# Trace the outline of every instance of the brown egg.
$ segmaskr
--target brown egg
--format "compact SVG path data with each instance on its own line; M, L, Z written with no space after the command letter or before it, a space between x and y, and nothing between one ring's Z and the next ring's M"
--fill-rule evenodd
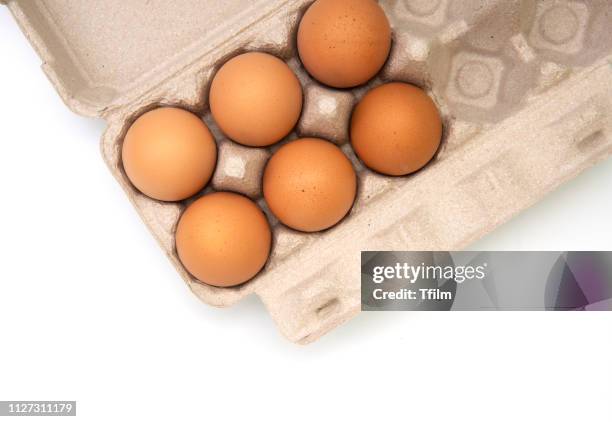
M391 43L391 31L388 19L380 6L373 0L317 0L309 8L301 20L298 31L298 50L303 65L312 76L319 81L332 87L343 88L358 86L373 78L381 69L389 54Z
M355 108L351 122L351 143L356 153L366 166L380 173L396 176L405 175L419 170L431 160L439 147L442 133L442 122L439 112L431 98L421 89L405 83L389 83L376 88L368 92Z
M221 287L228 287L241 284L251 279L260 271L267 261L271 246L271 231L265 215L255 203L243 196L227 192L218 192L204 196L193 203L186 209L179 221L176 232L176 246L179 258L187 270L199 280L210 285Z
M207 184L213 173L216 161L216 144L208 128L200 118L189 112L178 108L162 107L148 112L139 117L129 129L124 139L122 150L122 160L126 174L135 187L149 197L163 201L176 201L185 199L197 193Z
M285 62L269 54L254 52L237 56L225 63L213 79L210 92L210 104L212 115L222 131L231 139L243 145L258 147L274 144L288 135L299 119L302 107L302 90L299 80Z
M323 230L337 224L350 210L356 196L356 174L350 161L339 148L327 141L311 138L307 138L290 142L279 149L270 159L265 169L263 183L264 197L272 213L284 224L294 229L306 232L313 232Z

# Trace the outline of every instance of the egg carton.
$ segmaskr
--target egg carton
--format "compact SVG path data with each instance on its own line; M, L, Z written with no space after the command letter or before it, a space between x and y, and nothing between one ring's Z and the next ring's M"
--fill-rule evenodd
M487 233L577 174L610 155L612 148L612 5L604 0L524 0L385 0L380 2L393 26L393 52L379 75L365 86L350 90L331 89L316 82L302 69L296 49L296 30L309 0L49 0L45 1L11 0L5 2L43 61L43 69L69 108L82 115L103 117L108 125L100 144L104 159L141 217L193 292L204 301L215 306L228 306L253 293L260 297L283 334L296 343L309 343L360 312L360 250L458 250ZM162 104L182 107L200 115L214 133L220 155L214 177L203 193L222 189L239 192L256 200L267 213L273 229L273 250L265 269L252 281L235 288L216 288L197 281L182 267L175 250L174 231L180 215L190 201L163 204L136 192L123 171L120 151L125 132L139 115ZM303 136L317 136L336 142L353 162L358 173L358 197L350 214L337 226L321 233L301 234L282 225L267 211L260 184L265 163L279 145L264 149L247 148L227 140L211 118L207 101L209 84L216 71L227 59L246 51L265 51L284 59L297 74L304 88L304 110L296 129L281 144ZM387 178L364 168L349 146L348 128L351 112L357 101L371 88L387 81L404 81L424 87L434 99L444 119L443 143L435 159L423 170L409 177Z

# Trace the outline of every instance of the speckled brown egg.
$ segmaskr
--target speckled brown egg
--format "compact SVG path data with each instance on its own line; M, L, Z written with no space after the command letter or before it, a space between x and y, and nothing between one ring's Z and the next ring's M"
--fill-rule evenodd
M432 159L440 145L442 132L442 121L438 110L432 99L421 89L413 85L402 83L389 83L376 88L368 92L355 108L352 116L350 134L352 145L356 153L366 166L378 172L388 175L399 176L412 173L422 168Z
M293 141L280 148L270 159L265 169L263 183L264 197L272 213L284 224L294 229L306 232L314 232L326 229L336 224L349 212L355 199L357 182L356 175L351 162L338 147L328 141L312 138L306 138Z
M204 122L197 116L182 109L170 107L162 107L148 112L139 117L131 126L125 136L122 148L122 158L124 169L128 178L136 188L149 197L163 201L176 201L185 199L197 193L207 184L213 173L216 162L216 146L213 137Z
M204 196L193 203L186 209L179 221L176 232L176 246L179 258L186 269L199 280L207 284L220 287L227 287L239 285L253 278L264 266L269 256L271 245L271 231L265 215L254 202L238 194L226 192L218 192Z
M276 143L288 135L297 122L301 113L303 97L300 83L296 76L286 63L270 54L255 52L249 52L233 58L223 65L214 78L210 90L210 104L212 115L224 134L234 141L247 146L262 147Z
M376 75L385 63L390 51L391 41L391 31L388 18L375 0L317 0L309 8L300 22L297 39L299 55L304 66L315 79L329 86L340 88L354 87L365 83Z

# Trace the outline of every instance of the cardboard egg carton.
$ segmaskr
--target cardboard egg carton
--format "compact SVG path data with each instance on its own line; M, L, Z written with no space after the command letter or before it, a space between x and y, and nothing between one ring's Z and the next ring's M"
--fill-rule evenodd
M390 58L380 74L366 86L350 90L334 90L313 81L300 65L295 39L299 19L310 2L305 0L65 0L10 0L5 3L41 57L44 70L69 108L82 115L103 117L108 124L100 146L105 161L150 230L193 292L209 305L228 306L253 293L259 295L286 338L299 343L309 343L360 312L360 250L457 250L476 240L580 172L609 156L612 150L612 6L605 0L556 1L456 0L381 0L392 26L394 41ZM137 192L124 175L120 154L123 137L132 122L144 112L161 105L178 105L203 117L218 143L219 157L215 175L203 194L215 189L237 191L257 201L267 213L273 228L273 250L267 265L257 277L242 286L226 289L208 286L192 278L179 263L174 244L174 229L182 211L191 200L179 203L160 203ZM229 58L246 51L265 51L284 59L297 74L304 88L304 110L296 129L283 143L302 136L318 136L338 144L355 164L359 179L358 196L351 213L338 226L321 233L303 234L284 227L269 213L262 197L261 180L265 163L279 145L266 149L245 148L225 138L211 118L207 103L208 87L217 69ZM372 87L388 81L406 81L426 88L444 115L443 145L432 163L416 174L399 178L384 177L365 169L351 150L348 135L349 117L357 101Z

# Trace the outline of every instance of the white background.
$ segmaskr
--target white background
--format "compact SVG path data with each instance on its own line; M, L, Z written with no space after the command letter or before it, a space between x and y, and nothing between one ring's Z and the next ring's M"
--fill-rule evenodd
M78 400L78 419L89 421L130 420L316 420L515 421L519 420L612 421L612 313L365 313L306 348L291 344L282 339L258 299L250 298L232 308L219 311L200 303L188 290L143 225L101 159L97 145L105 123L76 116L65 107L39 67L40 62L5 8L0 8L0 264L0 400ZM612 249L612 160L581 176L475 245L474 249L542 249L547 250Z

